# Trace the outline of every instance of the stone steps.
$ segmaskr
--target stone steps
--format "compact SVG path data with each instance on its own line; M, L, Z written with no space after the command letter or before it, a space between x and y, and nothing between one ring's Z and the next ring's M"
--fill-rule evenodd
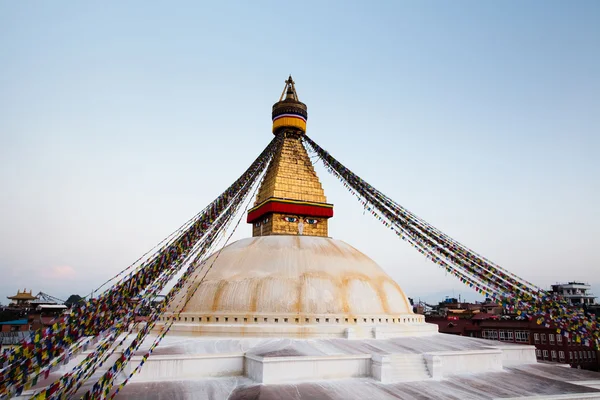
M387 382L405 382L426 380L431 378L431 375L427 367L424 357L421 355L394 354L389 356L390 363L389 364L389 372L387 376Z

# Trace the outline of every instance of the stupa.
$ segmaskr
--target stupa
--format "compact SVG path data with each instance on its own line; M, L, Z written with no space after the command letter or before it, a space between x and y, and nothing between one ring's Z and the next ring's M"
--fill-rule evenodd
M424 323L424 316L414 314L407 297L398 284L371 259L345 242L328 237L328 221L333 215L333 205L328 203L321 184L301 140L306 128L307 106L299 101L291 76L280 99L273 107L273 134L284 136L282 149L269 166L257 195L254 207L249 210L247 220L252 226L253 237L230 244L206 260L180 296L191 296L183 310L169 310L162 319L178 318L172 329L202 335L372 338L432 333L438 327ZM182 304L177 298L172 304Z
M186 304L182 310L174 306L160 317L155 331L170 325L170 331L147 359L145 355L156 337L147 337L119 377L122 382L139 363L144 366L116 396L122 399L330 399L542 399L600 399L600 379L597 373L538 363L534 346L437 333L437 325L425 323L423 315L414 314L402 288L370 258L347 243L328 237L328 224L334 213L301 140L306 131L308 115L306 105L300 102L291 76L279 100L273 107L273 133L283 138L283 144L266 171L253 207L248 211L247 220L252 226L252 237L229 244L204 260L171 304ZM81 362L86 353L76 356L58 372L54 372L39 385L46 385ZM124 354L116 352L106 364L110 365Z
M473 338L439 334L436 325L426 323L423 316L413 313L407 297L398 284L370 258L347 243L328 237L328 224L334 213L301 140L306 131L308 115L306 105L299 100L291 75L278 102L272 106L273 134L283 136L283 146L267 169L253 207L248 211L247 222L252 225L252 237L232 243L208 257L173 302L188 301L184 309L170 309L162 316L158 326L174 322L170 331L140 371L121 393L121 398L147 398L150 392L154 398L241 399L336 399L393 398L397 399L450 398L470 399L561 395L561 399L600 395L593 387L600 384L597 375L572 374L568 368L538 365L534 347ZM140 360L147 348L141 348L133 363Z

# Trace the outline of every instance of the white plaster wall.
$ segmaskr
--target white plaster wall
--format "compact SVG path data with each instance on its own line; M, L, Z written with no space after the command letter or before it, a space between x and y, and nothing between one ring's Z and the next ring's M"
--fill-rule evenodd
M372 338L382 339L405 336L427 336L437 333L439 327L435 324L423 323L419 322L383 325L330 323L308 324L283 323L283 317L278 317L282 323L247 323L233 324L211 323L207 324L177 323L172 326L171 332L184 332L200 336L223 337L268 337L325 338L367 339ZM156 329L161 327L163 323L158 323ZM335 321L334 317L329 319ZM321 318L323 322L325 317Z
M249 355L246 355L246 369L247 376L260 383L274 383L310 380L337 379L359 377L367 377L371 375L371 355L354 355L350 356L346 355L318 357L276 357L266 358Z
M502 349L502 362L504 366L508 366L524 364L532 364L537 363L537 359L535 353L535 346L523 345L516 345L512 346L494 346L494 348Z
M432 360L427 364L432 376L437 379L457 374L466 373L480 373L494 371L501 371L503 366L502 361L503 357L501 349L495 350L478 350L466 351L444 352L434 352L426 353L426 360Z
M260 357L254 357L246 356L244 359L244 375L249 378L259 383L263 382L263 366L262 361Z
M169 379L200 378L204 377L235 376L243 375L244 371L244 357L243 353L231 353L229 354L203 355L171 355L153 356L149 358L139 372L132 379L132 381L152 381ZM142 357L133 356L130 365L136 366L141 361Z

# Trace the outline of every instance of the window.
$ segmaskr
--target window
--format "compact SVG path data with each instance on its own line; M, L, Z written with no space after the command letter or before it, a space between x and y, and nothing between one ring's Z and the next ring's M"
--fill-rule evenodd
M596 353L594 350L592 353L592 358L595 359L596 357Z
M557 358L557 354L556 350L552 350L551 353L552 359L554 362Z
M542 333L541 336L541 343L544 344L546 343L546 334Z
M574 351L574 359L577 360L578 360L578 355L577 351Z
M535 344L539 344L540 342L540 340L539 333L534 333L534 342Z
M516 341L517 342L525 343L529 341L529 332L525 331L515 331L515 335Z
M502 330L500 330L499 333L499 338L501 341L505 341L506 339L506 331Z
M288 322L288 318L284 318L284 322L288 323L286 322Z
M482 333L482 337L485 338L492 340L497 340L498 338L498 331L494 330L484 330Z
M554 339L554 334L549 334L549 343L552 345L554 345L555 340Z
M254 322L257 322L257 318L255 316L254 318Z
M559 360L560 362L564 362L565 360L565 355L564 351L559 351Z
M562 336L559 334L556 335L556 340L558 345L562 345Z
M509 341L513 341L514 339L514 333L515 332L511 331L506 332L508 333L508 339Z
M571 345L571 340L570 336L567 336L567 344L570 345Z
M536 349L536 357L540 359L542 358L542 351L540 349Z
M548 359L548 350L543 350L543 357L545 360Z

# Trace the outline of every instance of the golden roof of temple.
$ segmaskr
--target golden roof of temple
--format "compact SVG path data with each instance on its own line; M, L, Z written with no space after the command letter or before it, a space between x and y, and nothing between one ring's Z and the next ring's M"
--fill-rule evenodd
M269 167L258 193L255 204L257 206L272 197L284 199L288 199L300 201L326 203L326 198L322 186L305 149L300 140L293 137L285 137L283 147L280 153L276 155Z
M307 108L305 104L300 102L295 88L295 83L290 74L289 79L285 81L285 86L278 102L273 105L272 110L272 114L273 126L272 130L275 135L281 130L292 128L298 133L302 133L306 131L306 124L308 116L307 112Z
M10 296L6 297L11 300L16 300L29 301L37 299L37 297L33 295L31 289L28 293L25 288L22 293L19 289L16 295L12 296Z
M305 104L300 102L291 76L286 80L284 89L279 101L273 107L273 132L278 135L283 135L283 142L280 152L276 154L268 168L258 193L254 208L249 210L248 221L254 225L253 236L263 236L277 234L284 234L318 236L328 236L327 221L333 214L333 205L328 204L322 186L300 138L305 133L307 112Z

